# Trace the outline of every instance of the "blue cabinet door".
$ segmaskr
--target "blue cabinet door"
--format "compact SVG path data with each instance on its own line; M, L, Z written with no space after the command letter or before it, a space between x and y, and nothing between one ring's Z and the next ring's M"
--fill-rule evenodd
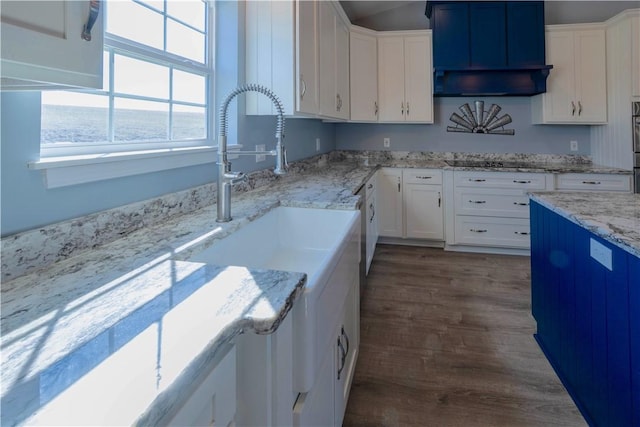
M433 62L436 67L468 67L469 57L469 8L466 2L459 3L446 3L434 4L430 21L433 33Z
M470 55L469 66L476 68L492 68L505 67L507 64L507 44L505 28L506 10L504 2L483 2L471 2L469 6L470 14Z
M540 28L544 28L544 2L540 1L514 1L507 2L506 11L506 29L508 42L507 47L508 66L513 67L523 67L545 63L545 38L544 31L540 31Z

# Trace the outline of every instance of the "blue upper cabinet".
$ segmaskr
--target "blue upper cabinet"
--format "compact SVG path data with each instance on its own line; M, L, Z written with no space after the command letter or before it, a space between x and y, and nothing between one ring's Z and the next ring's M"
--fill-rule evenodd
M506 9L506 30L508 42L507 47L507 56L510 66L517 67L533 66L545 63L545 44L544 21L544 13L543 2L533 2L524 1L520 2L507 2ZM542 27L543 31L539 31Z
M508 65L506 34L505 28L506 16L505 4L502 2L473 2L469 4L469 30L470 48L468 52L468 61L471 68L496 67L506 67Z
M552 66L545 64L544 1L428 1L425 14L429 17L433 35L434 95L440 96L495 95L532 95L546 92L546 79Z
M468 30L469 22L469 6L465 3L455 3L447 2L438 5L433 10L432 19L433 55L434 63L444 67L464 67L468 66L469 60L470 39ZM435 27L437 24L437 31Z

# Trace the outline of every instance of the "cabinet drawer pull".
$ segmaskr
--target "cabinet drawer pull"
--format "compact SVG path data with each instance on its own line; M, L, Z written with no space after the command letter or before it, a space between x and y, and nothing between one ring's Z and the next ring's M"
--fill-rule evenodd
M576 107L574 101L571 101L572 111L572 116L574 116L576 111Z
M401 113L404 117L405 112L404 111L404 102L402 102L401 105Z
M468 180L471 182L484 182L487 180L485 179L475 179L469 178Z
M529 203L523 202L513 202L514 205L523 206L529 206Z
M471 232L480 233L485 233L489 230L483 229L470 229Z
M430 179L433 177L431 176L417 176L414 178L421 179Z
M529 180L513 180L513 183L524 184L528 184L532 182Z
M302 87L301 89L300 100L303 100L306 93L306 83L302 74L300 76L300 82Z
M487 202L483 200L469 200L469 203L479 204L483 204Z
M378 112L379 110L377 101L374 101L374 115L377 116L378 116Z
M578 114L580 117L582 110L582 108L581 101L578 101Z
M90 10L88 18L86 23L83 27L82 33L81 34L81 38L86 41L90 42L92 37L91 35L91 31L98 17L100 10L100 6L101 0L91 0L90 3Z
M582 181L583 184L598 185L602 184L601 183L600 181Z
M515 231L514 234L521 235L525 235L527 236L531 233L527 232L521 232Z
M406 114L409 115L410 111L409 106L409 102L407 102L406 105Z

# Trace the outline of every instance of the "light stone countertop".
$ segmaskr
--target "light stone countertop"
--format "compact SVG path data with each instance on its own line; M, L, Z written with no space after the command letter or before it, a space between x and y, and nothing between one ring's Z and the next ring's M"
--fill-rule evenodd
M215 223L215 186L210 185L128 208L124 207L93 215L89 221L78 219L3 239L3 270L8 270L5 260L15 260L25 264L2 281L2 425L21 423L49 402L62 390L78 390L80 376L93 377L109 370L95 368L102 365L116 366L130 348L147 345L156 348L162 334L150 340L147 332L172 317L175 325L185 326L174 316L192 303L195 308L207 300L208 310L187 327L204 332L197 346L180 358L165 345L162 349L162 362L132 358L148 375L145 390L130 389L141 398L116 397L130 405L112 413L113 422L153 424L179 405L179 391L213 360L219 348L241 332L271 333L289 310L304 281L304 274L234 269L187 262L191 256L279 205L335 209L359 209L360 197L354 195L378 167L451 168L444 162L458 157L449 155L377 152L335 152L315 159L294 164L289 175L278 178L268 171L256 173L232 195L232 223ZM538 156L524 160L552 164L555 172L584 172L629 173L576 162L558 162L557 158ZM127 370L138 372L129 360ZM483 160L505 157L482 155ZM252 289L258 294L244 293L244 289ZM267 301L273 306L270 311L263 304ZM523 160L521 155L506 160ZM202 300L205 294L217 297ZM230 288L228 278L235 277Z
M605 192L543 192L530 194L531 199L619 247L640 258L640 194Z

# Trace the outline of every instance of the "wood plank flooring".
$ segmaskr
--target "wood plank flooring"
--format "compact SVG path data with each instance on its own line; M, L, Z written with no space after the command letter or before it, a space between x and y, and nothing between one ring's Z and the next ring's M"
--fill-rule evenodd
M585 422L533 338L535 323L530 313L530 259L525 257L447 252L440 249L385 245L379 245L368 277L368 283L361 305L361 340L359 357L343 426L586 426Z

